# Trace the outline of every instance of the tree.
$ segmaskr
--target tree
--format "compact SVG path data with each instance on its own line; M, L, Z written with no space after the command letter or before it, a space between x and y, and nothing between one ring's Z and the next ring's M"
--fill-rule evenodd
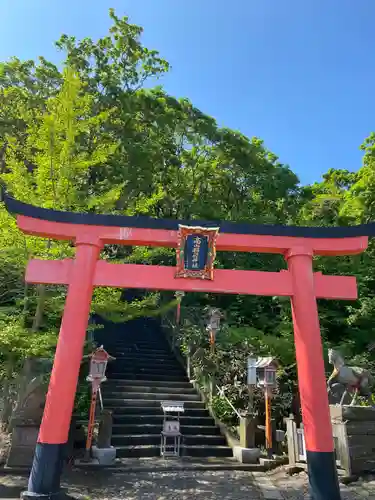
M9 192L18 199L43 207L56 209L86 211L100 205L113 203L116 199L116 189L106 190L101 186L92 194L88 181L92 169L104 169L109 158L119 145L108 134L102 132L103 124L109 120L111 110L105 111L93 116L93 97L85 91L85 87L71 68L65 68L60 92L46 100L44 111L31 111L23 102L18 111L24 122L24 137L13 136L6 133L4 138L6 170L1 177ZM66 257L72 255L72 248L66 243L48 241L47 245L41 240L34 237L25 254L25 244L22 237L17 241L22 245L23 259L22 265L29 256L54 256ZM40 330L44 311L48 304L45 285L39 285L38 302L33 323L33 330ZM3 212L4 222L17 230L9 219ZM63 299L64 295L60 293L59 297ZM55 309L56 301L52 300Z

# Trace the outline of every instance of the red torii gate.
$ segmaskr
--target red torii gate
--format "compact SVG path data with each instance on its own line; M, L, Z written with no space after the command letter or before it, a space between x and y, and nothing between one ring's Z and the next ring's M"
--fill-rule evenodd
M24 498L44 498L59 495L63 450L67 441L87 327L93 288L99 286L277 296L291 296L299 387L306 445L310 484L314 500L340 500L336 468L316 298L353 300L357 298L356 277L328 276L313 272L313 255L336 256L362 253L367 247L368 237L356 235L365 232L358 228L302 228L286 226L253 226L244 224L222 223L216 246L217 250L284 254L289 270L274 272L236 270L215 270L214 280L175 279L175 267L145 265L113 264L98 259L104 244L177 247L177 235L178 221L131 217L68 213L37 208L6 197L5 201L9 211L19 214L17 219L18 227L26 234L54 239L74 241L76 248L75 259L58 261L30 260L26 273L26 282L33 283L64 284L69 285L45 407L28 488ZM202 221L189 221L195 224L203 225Z

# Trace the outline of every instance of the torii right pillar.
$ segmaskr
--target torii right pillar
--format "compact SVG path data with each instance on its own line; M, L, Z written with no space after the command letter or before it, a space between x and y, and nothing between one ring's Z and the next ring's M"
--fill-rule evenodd
M341 500L336 464L326 384L324 362L317 305L314 287L313 270L313 252L310 248L299 247L290 250L286 256L293 283L293 294L291 299L299 388L303 420L311 498L315 500Z

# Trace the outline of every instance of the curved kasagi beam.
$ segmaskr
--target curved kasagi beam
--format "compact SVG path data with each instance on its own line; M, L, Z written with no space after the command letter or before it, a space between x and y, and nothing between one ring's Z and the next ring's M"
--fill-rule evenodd
M190 220L159 219L143 216L129 216L87 213L79 213L51 210L24 203L5 195L4 200L6 207L9 212L47 221L86 225L151 229L161 229L173 231L177 231L179 225L207 227L220 227L220 233L225 233L253 235L265 235L310 238L343 238L365 236L375 236L375 223L352 226L314 227L285 225L257 224L252 224L222 221Z
M130 245L176 247L179 224L206 227L220 227L216 248L220 251L240 251L274 253L285 253L291 248L300 247L309 248L317 255L341 255L362 253L367 247L368 237L375 235L375 224L341 227L306 227L298 226L249 224L221 221L157 219L143 216L129 216L66 212L47 209L24 203L5 195L4 200L7 210L18 215L18 227L27 234L55 239L75 240L84 234L86 239L100 240L104 243Z

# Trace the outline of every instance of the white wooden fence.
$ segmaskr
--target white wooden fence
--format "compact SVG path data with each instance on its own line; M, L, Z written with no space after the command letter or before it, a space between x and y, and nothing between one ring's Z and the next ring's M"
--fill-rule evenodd
M295 467L306 468L306 448L303 423L298 429L293 417L290 417L285 420L287 427L287 436L288 450L289 466L293 468ZM342 438L342 425L332 423L332 428L333 432L337 466L344 469L348 469L347 462L345 459L346 454L345 450L344 441Z
M304 435L304 430L302 425L300 428L296 428L296 440L298 456L298 460L302 462L306 462L306 447Z

